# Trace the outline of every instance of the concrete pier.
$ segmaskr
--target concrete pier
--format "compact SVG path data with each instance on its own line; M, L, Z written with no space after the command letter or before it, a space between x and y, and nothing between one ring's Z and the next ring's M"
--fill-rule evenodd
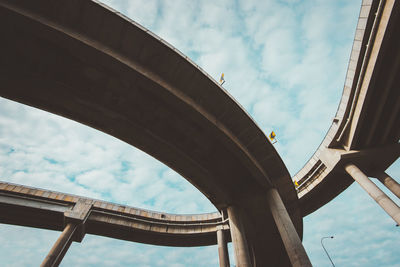
M382 172L376 172L374 173L374 177L375 177L384 185L395 195L399 198L400 198L400 184L396 181L390 176L385 172L381 171Z
M351 176L352 176L355 181L360 184L363 189L388 213L395 221L398 224L400 224L400 208L377 186L355 165L350 163L345 166L346 172Z
M71 223L68 223L52 248L44 260L41 265L41 267L49 267L58 266L63 258L68 249L72 242L72 237L76 230L77 226Z
M292 222L281 198L277 190L274 188L269 190L267 195L268 199L268 204L277 227L280 234L285 247L292 266L297 267L312 266L296 230Z
M217 235L218 251L220 267L228 267L230 266L229 259L229 255L225 235L223 231L222 226L219 226L217 230Z
M232 241L234 249L235 263L237 267L251 267L251 264L248 246L241 217L240 209L234 206L227 207L227 209L229 220Z

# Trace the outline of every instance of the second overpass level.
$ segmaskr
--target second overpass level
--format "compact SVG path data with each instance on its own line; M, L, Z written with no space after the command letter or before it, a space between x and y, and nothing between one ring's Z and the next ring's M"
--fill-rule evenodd
M299 182L298 193L303 216L307 215L324 205L343 191L354 181L344 170L344 166L349 163L353 163L360 167L367 175L374 177L377 173L385 171L400 155L400 147L398 143L400 136L400 49L400 5L398 1L366 1L362 3L342 96L338 109L331 126L320 146L305 166L292 178Z

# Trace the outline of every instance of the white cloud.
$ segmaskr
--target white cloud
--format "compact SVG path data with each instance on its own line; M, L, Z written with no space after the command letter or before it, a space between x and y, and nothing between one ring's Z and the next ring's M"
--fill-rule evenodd
M360 3L352 1L275 1L174 1L129 1L107 0L105 2L151 30L189 56L216 80L223 71L226 78L225 88L249 111L266 134L275 129L279 141L275 146L293 175L302 166L319 145L336 110L342 88ZM144 208L176 213L190 213L214 211L215 209L201 193L176 173L147 155L120 141L74 122L0 98L0 177L7 181L108 200ZM354 185L329 204L305 219L305 245L315 266L329 266L318 241L322 235L334 234L336 238L326 243L334 259L341 266L388 266L399 260L392 248L396 248L399 240L393 231L393 223L363 191ZM184 249L154 247L96 237L86 236L82 244L73 244L63 263L64 265L145 266L217 266L217 251L215 247ZM39 264L59 233L7 226L0 226L0 239L9 241L0 254L6 266L27 266ZM400 176L399 161L390 170L395 178ZM29 241L24 244L16 237L22 234ZM30 255L24 259L20 255Z

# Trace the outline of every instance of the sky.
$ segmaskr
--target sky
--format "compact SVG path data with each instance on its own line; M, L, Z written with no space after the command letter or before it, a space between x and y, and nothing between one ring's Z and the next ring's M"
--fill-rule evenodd
M106 4L146 27L184 53L217 81L223 71L226 79L224 87L250 114L266 134L274 129L278 140L275 146L292 176L303 166L320 144L334 117L342 92L361 2L342 0L230 0L175 1L159 0L106 0ZM142 208L173 213L199 213L216 211L215 207L193 186L178 174L150 156L119 140L73 121L4 99L0 97L0 180L106 200ZM400 228L357 184L353 184L339 196L317 211L304 218L304 246L314 266L331 266L320 244L321 237L334 235L334 239L326 239L324 243L336 266L400 266L398 247L400 243ZM218 266L217 247L181 248L160 247L86 235L82 243L73 243L60 266ZM0 257L2 266L38 266L61 233L51 231L0 224ZM386 171L399 181L400 173L399 160ZM232 247L230 243L231 264L234 265ZM383 188L394 200L393 195Z

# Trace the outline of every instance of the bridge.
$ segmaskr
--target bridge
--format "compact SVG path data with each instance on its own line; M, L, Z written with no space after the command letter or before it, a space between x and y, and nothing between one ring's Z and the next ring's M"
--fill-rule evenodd
M43 262L43 266L58 266L72 241L81 242L86 233L143 243L171 246L198 246L218 244L221 267L229 265L226 242L233 241L235 261L238 266L311 266L302 244L302 218L321 207L343 191L355 180L368 191L398 224L400 219L399 207L372 183L367 176L378 178L394 192L399 192L399 185L383 171L399 157L400 118L399 114L400 94L397 87L399 69L399 4L394 1L363 1L341 101L336 115L324 140L313 156L294 177L299 183L299 188L295 189L285 165L262 131L237 102L204 71L173 47L130 19L96 1L11 1L1 0L0 13L3 22L0 28L4 40L1 55L0 95L77 121L109 134L146 152L175 170L200 190L220 212L212 214L180 215L162 213L4 182L0 184L0 222L62 231L61 235Z
M400 46L399 30L399 6L395 1L363 1L361 9L341 100L338 109L331 126L321 144L312 157L293 178L299 183L298 194L303 217L310 214L334 198L349 186L352 182L356 181L379 201L396 222L400 222L400 214L397 205L379 190L367 177L376 177L400 199L400 186L384 171L400 156L400 147L398 142L400 138L400 93L398 89L400 56L396 47Z

